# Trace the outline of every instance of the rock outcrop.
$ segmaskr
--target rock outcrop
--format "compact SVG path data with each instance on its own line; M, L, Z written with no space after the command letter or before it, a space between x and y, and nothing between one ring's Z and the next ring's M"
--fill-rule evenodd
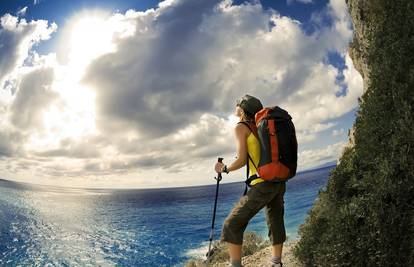
M359 72L363 78L364 87L364 92L369 87L370 83L370 71L368 61L368 56L370 45L370 38L367 38L372 30L368 18L369 16L369 8L368 1L354 0L347 0L348 9L353 23L354 33L353 39L351 43L348 51L351 58L355 67Z
M369 8L368 1L354 0L345 0L348 6L348 10L351 17L353 23L354 35L348 51L350 56L353 61L354 66L361 75L363 79L363 92L366 91L370 84L370 70L368 62L368 56L370 44L370 38L366 38L372 31L372 24L368 22L369 12ZM349 133L349 141L348 146L351 147L355 145L354 134L355 129L355 125L353 125Z

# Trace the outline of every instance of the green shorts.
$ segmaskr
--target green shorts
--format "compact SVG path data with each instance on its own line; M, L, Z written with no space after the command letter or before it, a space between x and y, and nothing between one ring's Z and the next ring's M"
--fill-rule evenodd
M234 244L241 245L243 241L243 235L250 219L260 211L264 206L265 208L266 221L269 229L268 235L272 244L273 245L282 243L286 240L286 236L284 222L284 195L286 188L286 183L284 182L274 183L265 181L252 186L248 191L246 195L240 198L238 202L227 217L224 222L221 234L220 240Z

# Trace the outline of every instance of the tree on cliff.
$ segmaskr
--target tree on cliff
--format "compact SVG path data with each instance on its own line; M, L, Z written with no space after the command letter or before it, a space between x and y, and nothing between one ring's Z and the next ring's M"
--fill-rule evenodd
M301 239L295 251L296 256L307 266L414 266L414 67L414 0L348 0L347 3L352 15L354 26L355 30L364 33L361 40L355 36L350 49L361 53L354 53L354 58L363 57L369 72L367 87L361 101L354 128L354 145L345 149L338 165L331 174L326 189L319 193L318 199L300 230Z

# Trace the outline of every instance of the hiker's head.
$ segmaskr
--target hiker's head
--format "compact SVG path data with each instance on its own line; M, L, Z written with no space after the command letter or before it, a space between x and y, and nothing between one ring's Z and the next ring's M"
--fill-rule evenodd
M236 101L236 116L237 116L241 119L250 120L254 120L254 117L257 112L263 108L262 104L261 104L260 100L252 96L246 94L246 95Z

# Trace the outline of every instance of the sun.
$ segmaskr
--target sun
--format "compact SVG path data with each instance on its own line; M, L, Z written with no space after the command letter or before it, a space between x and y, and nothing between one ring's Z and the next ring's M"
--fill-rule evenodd
M96 125L96 96L99 89L83 84L82 80L89 66L100 56L116 51L118 41L135 33L135 25L132 20L122 19L113 14L100 10L79 12L67 21L57 47L58 53L56 67L54 65L55 79L51 87L53 91L57 93L59 99L46 108L43 114L43 131L39 134L32 135L29 148L35 150L58 149L62 140L82 141L86 137L99 134Z
M113 51L114 47L112 40L113 31L109 29L106 15L102 12L91 12L76 16L72 19L64 32L67 35L60 41L63 41L62 45L67 52L68 61L61 64L57 63L54 67L55 78L52 84L51 88L58 96L58 100L54 102L47 108L43 111L43 131L32 135L29 144L27 148L33 150L46 150L59 148L63 140L81 141L84 137L97 134L96 124L95 126L96 93L94 89L82 84L82 79L89 64L100 55Z
M70 40L69 63L79 68L83 68L92 60L101 55L115 50L115 46L112 41L113 35L113 31L111 30L109 21L102 15L93 14L91 15L85 15L75 19L71 28Z
M117 47L116 45L116 41L130 36L135 33L135 24L127 19L121 19L116 14L112 14L106 11L100 10L90 10L81 12L71 18L66 31L66 37L63 45L65 45L68 51L68 56L69 64L83 67L91 61L101 55L115 51Z

